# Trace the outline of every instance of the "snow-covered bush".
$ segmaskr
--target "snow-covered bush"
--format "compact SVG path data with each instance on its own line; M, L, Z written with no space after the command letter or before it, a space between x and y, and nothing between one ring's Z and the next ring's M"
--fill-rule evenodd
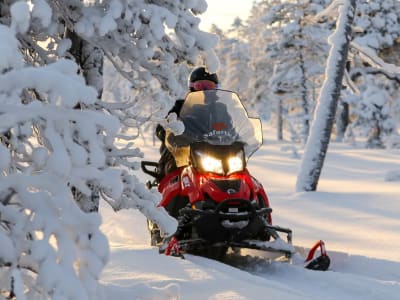
M203 12L206 8L205 1L188 1L183 4L165 0L160 4L149 4L136 0L87 1L68 0L64 1L37 0L26 1L6 0L0 2L0 249L0 296L21 299L103 299L97 280L107 260L109 251L107 240L99 229L101 221L99 215L84 207L87 203L77 205L76 193L90 198L99 194L116 210L124 208L138 208L148 217L160 224L166 233L173 233L177 222L168 216L165 210L156 208L161 195L149 191L130 171L139 165L133 159L143 155L139 149L132 148L132 144L116 145L116 138L129 138L120 134L121 122L127 126L129 119L140 121L140 114L132 114L132 102L111 103L105 99L101 99L103 54L109 58L115 68L129 80L133 89L140 90L155 78L161 88L175 93L178 85L169 72L172 65L193 60L203 51L211 67L216 67L212 47L217 39L198 30L199 19L193 14Z
M0 286L3 295L12 294L18 299L101 299L97 285L98 276L108 258L107 240L99 230L100 220L98 214L86 214L80 210L73 198L70 186L75 185L85 190L85 181L97 180L116 197L122 193L121 186L108 183L118 172L106 167L106 155L102 149L111 142L118 129L118 122L115 118L91 111L73 109L79 103L90 105L97 99L95 89L86 86L83 78L77 75L77 65L69 60L61 60L43 67L30 67L25 65L18 49L19 43L14 35L27 29L19 17L27 12L27 6L19 4L13 7L14 26L8 27L0 24L0 37L2 44L0 51L0 135L1 142L0 199ZM102 132L103 139L99 139L98 131Z
M354 106L353 113L356 118L349 129L353 132L357 132L360 137L367 138L366 146L370 148L379 148L384 147L384 141L389 137L396 132L396 126L391 115L390 100L390 96L383 85L378 83L376 76L366 76L367 80L365 84L364 89L361 94L356 103L352 103Z

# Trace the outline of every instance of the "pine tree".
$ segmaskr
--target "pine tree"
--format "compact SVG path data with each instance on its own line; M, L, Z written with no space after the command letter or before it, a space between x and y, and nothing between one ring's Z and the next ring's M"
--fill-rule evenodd
M396 129L396 108L399 104L399 98L395 86L399 86L400 82L396 65L400 65L398 54L400 32L399 19L400 7L398 1L366 1L358 1L357 12L354 22L355 31L352 46L352 67L349 71L350 76L359 92L358 102L351 97L348 101L354 121L349 128L353 134L363 137L367 137L366 147L384 147L384 140L397 135ZM374 87L380 89L379 93L373 92L378 103L372 104L370 95ZM381 96L387 91L391 92L385 96Z

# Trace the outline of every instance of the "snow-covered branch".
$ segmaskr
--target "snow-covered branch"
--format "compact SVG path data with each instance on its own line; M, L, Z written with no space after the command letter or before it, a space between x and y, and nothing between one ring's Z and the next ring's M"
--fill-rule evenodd
M351 47L358 51L363 61L367 62L368 64L377 69L381 70L382 73L386 73L391 77L400 75L400 66L399 66L392 64L387 63L376 54L376 52L369 48L361 45L353 41L351 44Z

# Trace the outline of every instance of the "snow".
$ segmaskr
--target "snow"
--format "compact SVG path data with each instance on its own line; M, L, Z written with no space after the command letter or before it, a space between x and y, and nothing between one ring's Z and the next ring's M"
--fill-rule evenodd
M30 22L29 8L27 4L21 1L12 5L10 10L11 12L12 20L11 27L15 32L20 33L24 33L28 30Z
M377 56L375 52L371 49L358 44L356 42L352 42L352 47L353 47L359 51L361 56L369 63L373 66L379 68L379 67L383 68L386 72L393 74L399 74L400 72L400 68L397 66L392 64L386 63L380 58Z
M110 7L108 9L113 18L116 19L120 17L122 13L123 9L123 7L120 1L118 0L114 0L110 3Z
M0 70L2 74L6 69L14 67L14 68L18 68L22 67L23 63L22 56L18 50L18 41L15 37L13 32L10 28L0 24L0 39L2 42L0 45Z
M386 174L385 179L387 181L400 181L400 171L396 170L392 170L394 171L390 171Z
M52 15L52 11L49 5L43 0L34 0L33 3L34 4L32 12L32 17L40 19L41 22L43 26L49 26L51 22Z
M77 75L73 76L72 74L72 70L77 70L75 64L70 60L64 59L40 69L31 67L24 68L23 70L11 71L4 75L0 84L0 90L22 90L23 88L35 86L40 92L48 93L51 95L57 91L57 96L51 97L48 99L56 104L63 103L67 106L73 107L79 102L83 102L90 104L94 102L96 98L96 93L93 88L85 86L78 87L74 89L69 88L79 82L83 82L83 79ZM30 110L39 110L39 106L37 103L31 105ZM36 104L36 108L32 106Z
M2 246L0 250L0 257L4 259L6 261L11 261L16 258L14 257L12 241L9 239L7 235L5 235L1 230L0 233L0 242ZM1 263L1 259L0 261Z
M101 19L99 27L99 32L100 36L104 36L105 35L110 31L114 30L117 28L117 24L114 19L110 12L109 14L107 14Z
M4 171L5 170L9 167L11 159L10 156L8 149L4 145L0 145L0 172Z
M205 63L207 66L207 68L210 73L216 73L219 67L219 62L218 58L215 54L214 51L209 50L204 52L204 57Z
M308 248L323 238L332 261L330 269L326 272L309 271L299 266L283 262L273 262L256 256L249 251L240 256L230 256L227 264L187 254L184 259L159 255L157 248L150 247L145 218L137 211L122 211L115 213L105 205L100 208L103 221L101 229L110 241L110 259L101 276L101 281L107 299L238 299L261 299L266 296L270 299L347 299L352 300L397 299L400 291L400 242L398 233L400 229L400 204L398 200L400 189L399 181L385 181L385 177L398 168L399 150L374 150L332 142L328 151L317 192L295 192L296 174L300 164L300 159L293 159L289 153L283 152L282 148L290 147L290 143L275 141L273 130L269 124L265 124L265 145L250 159L249 170L265 186L273 209L273 224L293 229L294 246ZM137 143L145 154L145 160L155 160L158 156L158 145L154 146L148 143L150 137ZM138 171L138 177L145 181L145 175Z
M57 46L57 54L60 55L64 55L69 48L70 50L71 44L72 46L71 40L67 39L64 39L60 41Z

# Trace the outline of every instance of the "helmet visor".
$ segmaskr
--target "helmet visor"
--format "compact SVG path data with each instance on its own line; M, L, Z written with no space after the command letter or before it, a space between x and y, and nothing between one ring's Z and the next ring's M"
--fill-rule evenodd
M192 88L196 91L209 90L217 89L217 85L215 82L208 80L197 80L199 81L191 82L190 84L190 88Z

